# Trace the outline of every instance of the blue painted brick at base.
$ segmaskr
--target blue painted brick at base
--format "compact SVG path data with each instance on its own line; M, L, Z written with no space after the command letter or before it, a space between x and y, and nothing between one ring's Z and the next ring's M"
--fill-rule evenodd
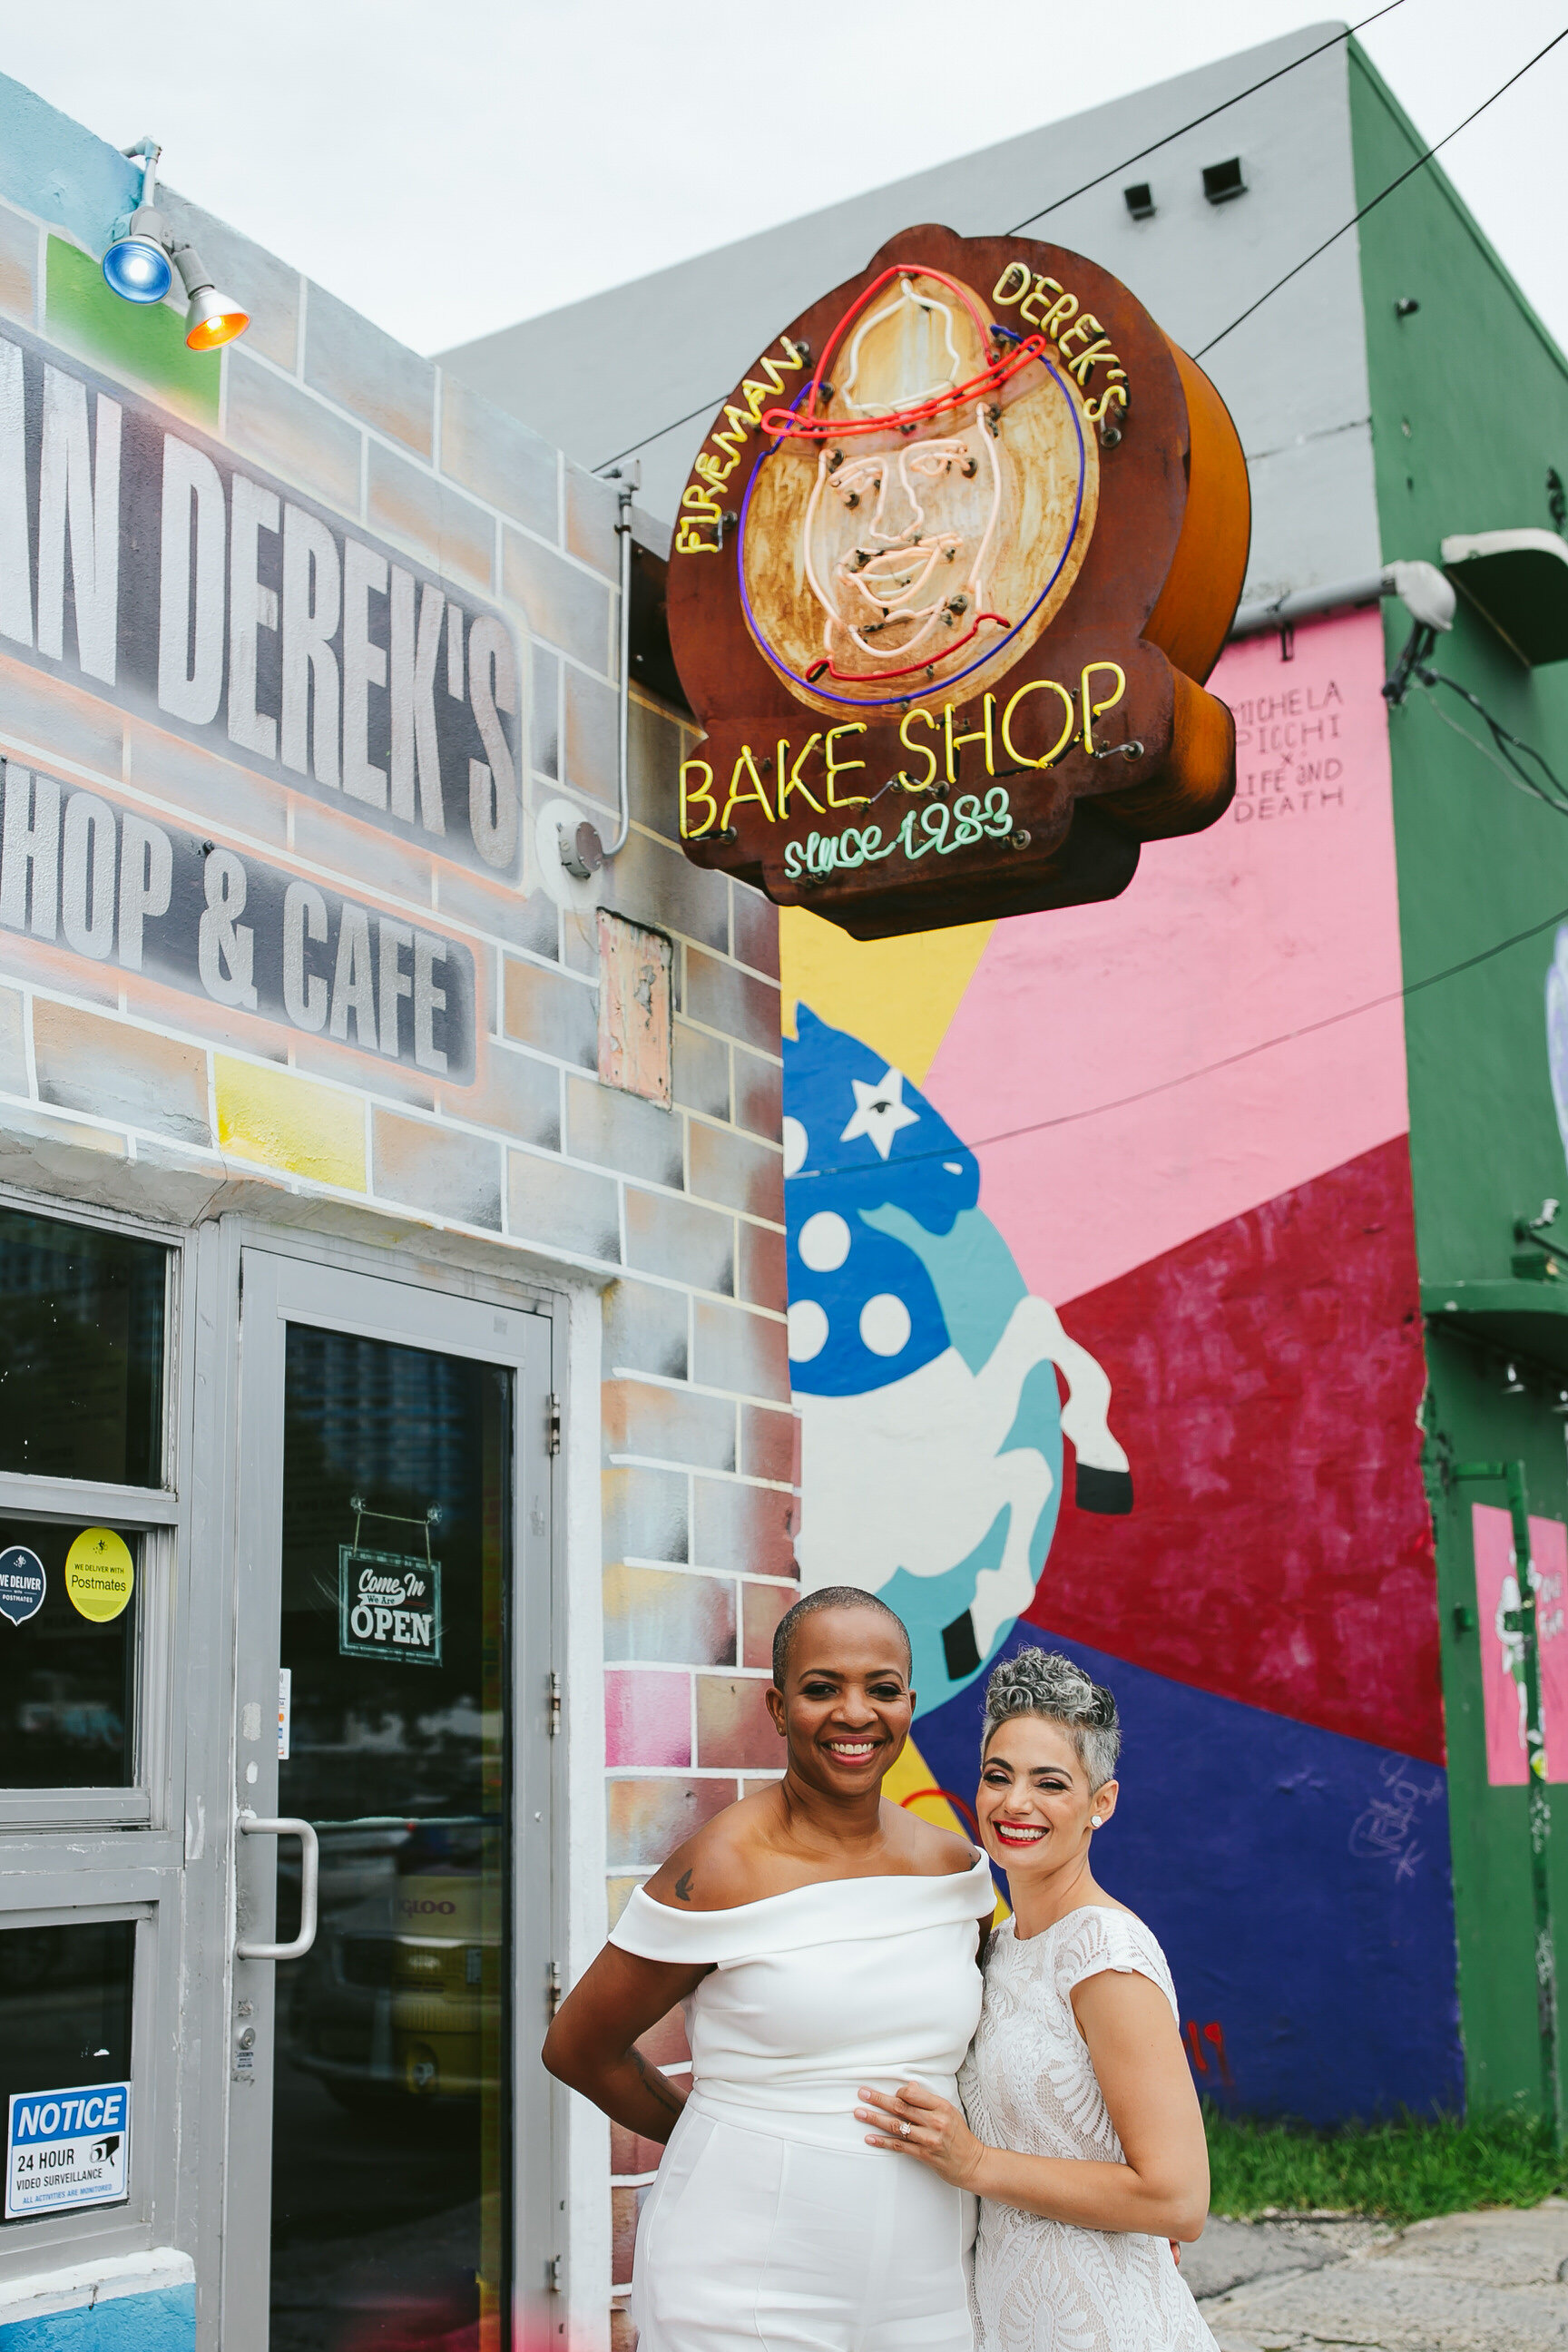
M88 2305L0 2323L0 2352L195 2352L195 2291L193 2284L141 2294L120 2295Z

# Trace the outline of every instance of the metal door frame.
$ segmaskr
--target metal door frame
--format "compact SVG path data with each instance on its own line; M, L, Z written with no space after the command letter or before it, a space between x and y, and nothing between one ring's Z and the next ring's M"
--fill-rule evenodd
M553 2100L535 2054L546 2015L551 1954L561 1948L563 1876L553 1865L567 1791L551 1700L564 1610L549 1416L563 1302L523 1284L465 1275L463 1270L227 1217L206 1230L200 1286L204 1371L198 1401L198 1469L215 1605L206 1612L205 1647L218 1685L205 1695L193 1676L193 1717L200 1707L211 1721L210 1863L190 1921L211 1957L202 2031L191 2039L208 2052L201 2108L206 2147L223 2147L223 2167L205 2167L205 2244L222 2241L221 2278L203 2282L201 2341L234 2352L267 2352L269 2295L272 2052L278 1963L236 1960L237 1867L250 1895L243 1933L270 1936L276 1878L275 1841L237 1840L233 1823L242 1803L265 1815L277 1811L276 1715L280 1612L284 1336L290 1320L510 1367L515 1376L512 1547L512 2209L515 2320L551 2284L561 2241ZM257 2029L254 2072L237 2071L238 2033ZM249 1706L258 1708L259 1739L242 1737Z

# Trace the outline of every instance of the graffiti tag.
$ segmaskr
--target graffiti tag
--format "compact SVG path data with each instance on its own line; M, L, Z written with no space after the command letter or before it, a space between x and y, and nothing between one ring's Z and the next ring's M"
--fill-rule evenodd
M1384 1861L1391 1864L1396 1880L1412 1878L1426 1850L1418 1843L1414 1832L1422 1808L1435 1803L1443 1792L1441 1777L1424 1787L1404 1758L1386 1756L1378 1768L1387 1793L1372 1799L1358 1817L1350 1832L1349 1852L1353 1858Z

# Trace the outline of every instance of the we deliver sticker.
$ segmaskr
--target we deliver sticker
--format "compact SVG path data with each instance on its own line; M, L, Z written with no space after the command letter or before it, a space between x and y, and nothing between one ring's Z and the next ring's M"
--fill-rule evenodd
M127 2200L129 2193L130 2083L14 2095L9 2101L5 2210L7 2221Z

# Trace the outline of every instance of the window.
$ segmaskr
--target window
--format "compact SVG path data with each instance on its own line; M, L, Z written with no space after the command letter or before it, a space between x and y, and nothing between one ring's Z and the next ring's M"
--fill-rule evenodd
M0 1472L142 1486L163 1484L163 1388L167 1251L156 1243L15 1210L0 1210Z
M108 2099L63 2101L60 2095L129 2084L132 2063L133 1920L119 1919L6 1927L0 1921L0 2123L10 2121L3 2227L63 2211L124 2202L129 2177L130 2103L122 2089L118 2107ZM11 2102L38 2093L38 2109L15 2116Z

